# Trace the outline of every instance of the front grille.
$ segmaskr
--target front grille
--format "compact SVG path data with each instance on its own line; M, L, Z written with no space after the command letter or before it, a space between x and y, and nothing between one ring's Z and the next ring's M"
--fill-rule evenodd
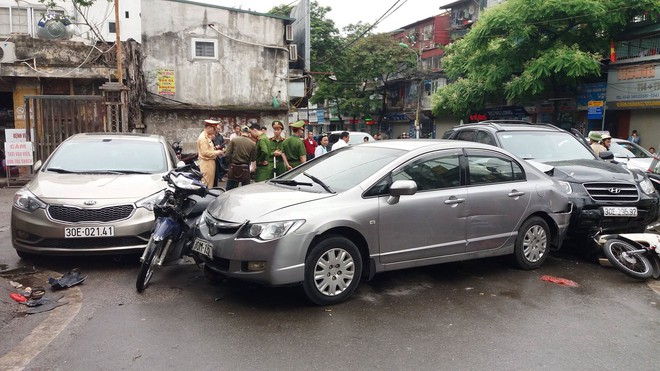
M624 202L634 202L638 201L639 197L637 189L635 185L628 184L608 183L585 183L584 186L591 198L597 201Z
M65 222L111 222L126 219L130 217L134 210L134 205L123 205L113 206L96 209L86 209L69 206L52 205L48 207L48 214L52 219Z

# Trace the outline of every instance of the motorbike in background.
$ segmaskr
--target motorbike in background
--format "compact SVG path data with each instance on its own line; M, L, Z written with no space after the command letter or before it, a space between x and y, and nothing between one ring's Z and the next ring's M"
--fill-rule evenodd
M201 181L202 175L192 164L173 169L162 177L168 185L163 198L154 208L154 213L156 218L155 225L148 243L140 259L141 264L136 283L137 292L142 292L147 286L156 268L177 261L182 257L190 254L195 222L212 200L225 191L220 188L209 189Z
M625 234L595 235L594 239L598 244L602 246L603 251L609 262L625 274L633 278L643 280L653 277L657 279L660 278L660 235L651 233L631 233Z
M179 161L183 161L186 165L189 165L195 162L198 158L198 154L196 153L192 153L184 154L183 152L183 148L180 144L180 141L176 141L172 143L171 144L171 148L172 147Z

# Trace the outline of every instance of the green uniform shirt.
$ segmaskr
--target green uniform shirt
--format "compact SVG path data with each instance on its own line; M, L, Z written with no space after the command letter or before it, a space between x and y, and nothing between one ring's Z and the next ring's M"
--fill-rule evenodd
M281 157L274 157L274 153L277 149L283 152L283 144L285 139L281 137L277 140L273 136L269 141L269 146L270 154L268 160L271 164L269 165L273 166L274 165L273 161L275 160L277 163L275 169L276 174L279 175L287 171L285 164Z
M257 149L256 162L255 178L255 182L261 182L273 178L272 156L270 153L270 148L269 140L266 134L264 132L259 138L256 145ZM269 163L266 165L261 165L265 160Z
M297 136L293 135L284 140L282 145L284 153L287 157L288 162L291 167L295 167L301 164L300 157L306 157L306 151L302 139Z

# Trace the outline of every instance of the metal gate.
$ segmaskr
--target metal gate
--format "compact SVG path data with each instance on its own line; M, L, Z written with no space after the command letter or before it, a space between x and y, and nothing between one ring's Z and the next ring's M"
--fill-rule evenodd
M26 110L25 115L28 140L34 142L35 160L45 160L60 143L73 134L87 132L98 132L121 131L121 126L111 125L107 127L104 119L105 115L104 96L81 95L77 96L57 95L42 95L40 96L25 96L25 103ZM33 133L36 138L31 138Z

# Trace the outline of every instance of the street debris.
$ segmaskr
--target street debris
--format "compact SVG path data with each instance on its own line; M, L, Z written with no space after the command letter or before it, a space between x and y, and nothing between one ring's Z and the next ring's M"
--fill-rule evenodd
M61 278L57 279L50 277L47 279L53 290L59 290L63 289L68 288L81 283L85 280L87 276L83 276L78 268L74 268L73 270L64 274Z
M64 295L61 295L55 298L43 297L39 299L35 300L31 299L24 303L29 307L26 311L27 314L34 314L49 311L55 308L69 303L67 302L60 302L58 301L64 297Z
M23 303L27 301L27 298L24 296L18 293L10 293L10 298L19 303Z
M544 281L561 285L572 287L577 287L578 285L576 282L563 278L545 275L541 277L541 280Z

